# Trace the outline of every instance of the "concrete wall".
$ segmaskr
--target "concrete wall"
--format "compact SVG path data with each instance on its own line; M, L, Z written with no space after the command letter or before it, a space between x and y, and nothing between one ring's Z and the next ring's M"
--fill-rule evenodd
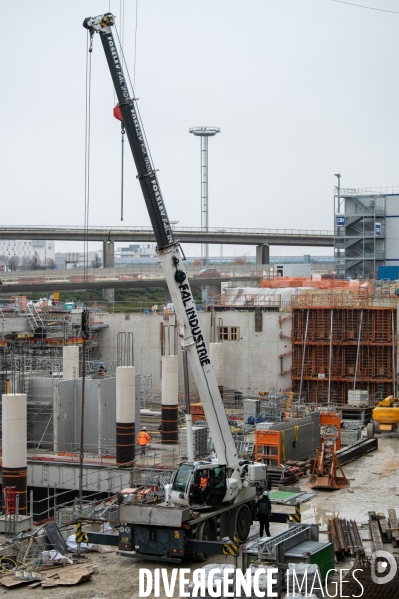
M223 358L224 362L223 381L226 388L235 389L246 395L257 395L260 390L268 390L272 388L283 389L290 387L291 347L291 318L279 323L280 318L290 314L275 312L263 312L263 331L255 334L255 313L251 311L229 311L215 313L215 325L240 327L240 341L223 341ZM132 332L134 336L134 348L136 372L146 376L152 374L152 387L154 393L161 393L161 324L167 325L174 321L162 315L142 314L105 314L104 323L109 324L109 328L103 330L101 334L101 353L103 361L117 360L117 332ZM201 325L208 346L211 338L211 313L198 313ZM179 394L184 392L183 370L180 346L178 341L179 371ZM196 391L196 386L190 373L190 391ZM277 356L289 352L287 356L281 358ZM280 376L280 371L289 371Z
M116 428L116 385L115 378L106 378L104 379L86 379L85 390L85 426L84 445L87 451L109 453L115 448ZM74 380L60 380L54 398L54 437L55 451L76 451L80 444L81 409L82 387L82 379Z
M270 427L273 430L285 430L285 438L284 442L285 448L285 460L305 460L313 455L317 447L320 447L320 414L317 411L304 418L293 420L289 422L276 424ZM295 440L295 426L299 426L298 433L298 441Z

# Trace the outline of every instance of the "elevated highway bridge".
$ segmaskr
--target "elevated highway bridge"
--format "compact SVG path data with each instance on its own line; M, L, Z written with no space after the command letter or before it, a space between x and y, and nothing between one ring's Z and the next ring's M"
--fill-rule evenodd
M247 245L267 245L302 246L334 247L334 236L332 231L322 230L274 229L248 228L244 229L224 228L210 228L206 231L192 227L174 229L174 237L184 243L196 243ZM155 242L154 233L150 227L100 227L92 226L87 229L81 226L1 226L0 231L0 239L58 240L69 241L91 241L136 243Z
M85 276L83 269L56 270L50 271L25 271L1 273L0 294L17 294L33 292L51 292L84 289L110 289L166 287L166 282L162 272L158 272L138 273L126 268L114 268L100 269L89 268ZM187 274L192 288L204 286L218 287L220 294L220 282L225 281L231 281L234 286L258 286L262 273L258 271L231 271L221 272L219 277L206 278L197 276L196 272L188 270Z

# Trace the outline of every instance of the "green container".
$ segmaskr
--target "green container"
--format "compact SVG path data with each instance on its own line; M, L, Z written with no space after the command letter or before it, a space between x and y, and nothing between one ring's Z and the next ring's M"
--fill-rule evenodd
M319 566L321 576L324 581L328 571L334 569L334 549L333 544L320 542L309 541L305 541L293 547L287 551L285 553L286 562L293 563L304 563L315 564Z

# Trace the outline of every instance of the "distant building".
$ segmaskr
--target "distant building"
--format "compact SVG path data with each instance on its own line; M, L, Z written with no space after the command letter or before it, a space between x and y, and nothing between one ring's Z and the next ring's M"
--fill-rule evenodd
M96 251L89 251L87 255L83 252L57 252L55 255L55 260L57 268L62 270L67 269L83 268L87 265L91 269L93 261L96 259L96 254L100 260L102 266L102 250L98 250Z
M131 244L127 247L119 247L115 252L115 265L124 266L133 265L138 258L142 258L157 257L156 250L156 244Z
M24 261L31 259L36 251L43 266L50 260L55 260L55 245L54 241L36 240L10 240L2 239L0 242L0 255L3 255L9 258L14 255L20 259L20 267Z

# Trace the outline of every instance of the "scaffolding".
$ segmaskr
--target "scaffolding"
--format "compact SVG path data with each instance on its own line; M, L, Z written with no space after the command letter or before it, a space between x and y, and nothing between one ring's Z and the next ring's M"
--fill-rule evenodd
M343 296L328 293L316 295L305 294L292 301L293 324L292 329L292 339L293 355L292 372L293 390L306 398L307 402L346 404L349 390L368 390L374 404L392 393L396 394L396 304L389 299L376 302L367 297L350 295L345 303Z

